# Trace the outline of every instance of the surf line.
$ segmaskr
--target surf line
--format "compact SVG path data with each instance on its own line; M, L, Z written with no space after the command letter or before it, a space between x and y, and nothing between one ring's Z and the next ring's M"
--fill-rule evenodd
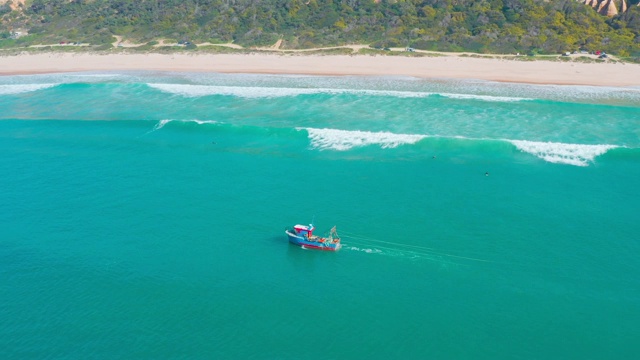
M344 238L365 242L365 243L370 242L375 244L369 244L371 246L376 246L380 248L392 251L407 252L417 254L437 256L442 256L451 258L467 260L479 262L492 263L493 261L483 259L445 253L432 248L415 245L405 244L380 240L372 238L359 236L341 231ZM382 246L376 244L383 244Z
M156 123L152 129L138 136L138 138L142 137L161 129L162 128L167 124L174 120L168 119L164 119L166 120L161 120Z

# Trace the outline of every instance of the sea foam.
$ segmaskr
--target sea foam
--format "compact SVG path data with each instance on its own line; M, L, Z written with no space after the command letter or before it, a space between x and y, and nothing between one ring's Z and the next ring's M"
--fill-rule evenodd
M9 85L0 85L0 95L6 95L24 93L31 92L53 87L59 84L13 84Z
M341 151L349 150L353 148L371 145L378 145L382 148L394 148L404 144L411 145L425 138L447 138L468 141L502 141L511 143L519 150L533 155L551 163L558 163L579 166L588 166L596 157L605 153L609 150L621 147L616 145L600 145L572 144L553 142L541 142L522 140L498 139L477 139L458 136L447 137L419 134L398 134L387 132L352 131L333 129L297 128L297 130L307 130L312 147L320 150L329 149Z
M219 95L234 96L248 98L263 98L276 97L295 96L303 94L308 94L319 93L318 89L290 88L260 87L223 86L201 85L173 84L147 84L151 87L164 92L175 94L187 97L197 97L213 95Z
M521 140L508 140L520 150L534 155L548 162L567 164L578 166L588 166L589 162L593 161L596 157L605 153L609 150L620 147L615 145L594 145L572 144L549 142L537 142Z
M195 123L199 125L206 124L216 124L219 122L212 120L200 120L196 119L188 120L181 120L166 119L158 121L150 132L162 129L164 126L171 122L177 121L178 122L186 123L191 122Z
M264 87L230 86L204 85L147 83L147 85L158 90L169 93L187 97L196 97L216 95L231 96L246 98L261 98L292 97L301 95L318 94L328 94L332 95L345 94L371 96L386 96L402 98L424 98L436 95L453 99L464 99L499 102L509 102L522 101L531 99L512 97L468 94L440 93L413 91L383 90L359 89L319 88Z
M195 97L215 95L233 96L247 98L258 98L291 97L312 94L355 94L381 96L410 97L426 97L432 95L432 93L401 91L369 90L347 89L317 88L265 87L231 86L203 85L175 84L162 84L150 83L149 86L164 92L175 94L187 97Z
M439 94L444 97L455 99L466 99L487 101L496 102L511 102L526 101L530 101L534 99L529 98L510 97L502 96L481 95L467 94L460 94L444 93Z
M379 145L383 148L394 148L403 144L414 144L427 136L425 135L397 134L386 132L352 131L332 129L300 128L296 128L299 130L307 130L313 147L319 149L331 149L340 151L344 151L356 147L371 145Z
M158 130L162 128L167 124L173 120L160 120L154 127L152 130L153 131Z

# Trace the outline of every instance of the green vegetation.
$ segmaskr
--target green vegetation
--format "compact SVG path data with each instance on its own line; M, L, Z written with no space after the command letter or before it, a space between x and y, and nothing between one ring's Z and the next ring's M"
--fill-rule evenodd
M283 52L286 54L292 54L299 55L297 54L320 55L351 55L353 54L353 50L349 48L333 48L329 49L322 49L298 52L288 51Z
M55 44L62 42L88 43L106 49L114 40L113 35L119 35L133 42L146 43L145 49L152 47L150 42L166 38L192 42L184 48L195 48L194 43L209 42L213 43L232 42L245 46L260 46L270 45L283 38L283 48L296 49L364 43L379 47L411 47L424 50L489 53L555 54L580 49L591 51L600 50L632 58L640 57L640 7L634 5L640 0L627 1L631 5L628 11L611 19L601 16L588 6L573 0L383 0L221 0L30 0L24 8L12 11L6 6L0 6L0 48L17 47L33 44ZM11 34L19 29L28 32L28 36L12 39Z

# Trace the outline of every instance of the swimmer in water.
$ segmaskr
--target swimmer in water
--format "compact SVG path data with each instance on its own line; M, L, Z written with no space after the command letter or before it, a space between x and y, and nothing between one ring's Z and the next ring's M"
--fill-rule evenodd
M485 172L485 176L489 176L489 172Z

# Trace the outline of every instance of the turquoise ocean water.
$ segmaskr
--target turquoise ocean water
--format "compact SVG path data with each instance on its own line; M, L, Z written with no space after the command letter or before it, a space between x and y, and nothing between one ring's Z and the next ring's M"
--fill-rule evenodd
M640 89L526 85L432 79L153 73L78 73L0 77L0 351L2 359L199 358L222 359L550 359L636 359L640 357ZM336 225L344 247L337 254L306 250L287 244L284 227L313 221L321 235Z

